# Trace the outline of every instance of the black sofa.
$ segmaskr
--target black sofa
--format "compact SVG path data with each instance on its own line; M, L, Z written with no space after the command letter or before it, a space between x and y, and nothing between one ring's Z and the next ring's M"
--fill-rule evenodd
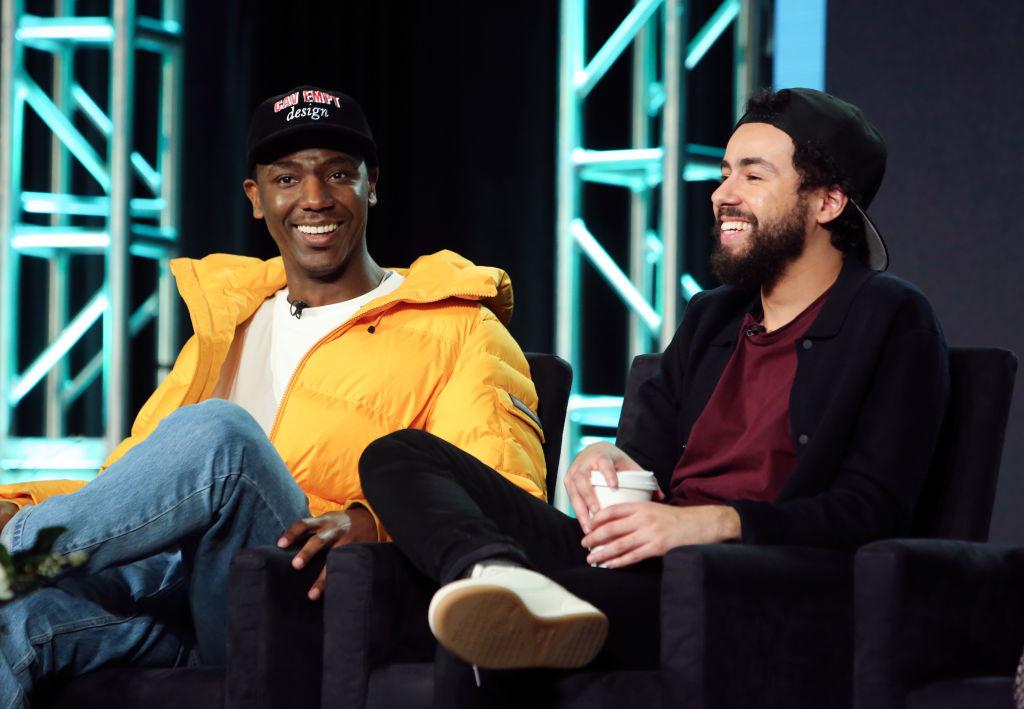
M1024 548L942 540L889 540L865 546L856 555L854 706L860 709L1013 709L1013 676L1024 649Z
M659 666L625 672L585 670L566 674L533 706L798 707L850 707L853 700L853 554L815 549L721 544L678 548L666 555L662 595L661 657ZM431 707L434 647L424 617L433 587L388 545L356 545L333 551L328 562L329 578L325 612L323 707ZM915 531L920 536L983 540L987 535L1017 359L1006 350L953 350L951 354L951 400L935 461L916 514ZM629 393L658 363L655 355L638 358L631 375L623 417L630 416ZM571 589L573 579L556 578ZM345 579L359 581L342 590Z

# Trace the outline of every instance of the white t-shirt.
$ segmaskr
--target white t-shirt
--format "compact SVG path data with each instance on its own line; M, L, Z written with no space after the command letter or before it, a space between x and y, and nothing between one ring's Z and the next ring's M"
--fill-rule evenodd
M214 395L236 403L246 409L269 435L287 387L305 355L324 337L351 318L362 306L397 289L405 278L389 270L380 284L374 289L354 299L324 306L303 308L299 319L292 315L287 289L280 290L265 301L247 323L240 328L241 346L233 374L226 365Z

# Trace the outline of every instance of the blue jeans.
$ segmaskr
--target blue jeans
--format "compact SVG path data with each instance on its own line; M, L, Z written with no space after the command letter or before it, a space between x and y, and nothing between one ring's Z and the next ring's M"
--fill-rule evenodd
M34 684L52 675L75 676L107 665L174 666L190 663L224 664L228 567L235 552L246 547L273 544L292 522L309 514L305 496L258 424L242 408L218 399L174 411L148 438L75 494L54 497L17 513L1 535L14 552L30 549L40 529L61 525L68 529L55 545L55 552L85 551L90 555L84 574L77 573L0 607L0 708L26 706Z

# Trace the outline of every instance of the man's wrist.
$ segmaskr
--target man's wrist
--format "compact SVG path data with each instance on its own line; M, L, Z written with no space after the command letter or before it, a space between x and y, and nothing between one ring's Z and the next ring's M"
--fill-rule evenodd
M730 506L722 505L717 508L719 521L718 525L720 541L735 541L741 539L741 519L736 509Z
M345 512L351 517L358 517L363 519L368 518L372 520L373 516L365 506L355 503L348 508Z
M372 537L375 541L379 537L375 518L368 508L360 504L356 503L350 506L346 511L352 522L352 528L358 540L363 541L370 539Z

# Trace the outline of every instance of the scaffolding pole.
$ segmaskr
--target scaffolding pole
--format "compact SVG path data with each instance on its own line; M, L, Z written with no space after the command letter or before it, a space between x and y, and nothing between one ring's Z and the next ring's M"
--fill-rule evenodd
M570 397L559 477L582 446L605 437L583 437L583 428L615 429L623 398L584 390L580 382L584 364L581 327L586 307L581 287L581 269L592 267L621 300L629 318L628 362L636 355L665 348L676 330L684 303L701 288L685 267L686 182L719 180L723 148L687 143L686 79L710 49L733 27L733 71L723 81L733 83L736 111L757 83L760 51L759 0L723 0L707 20L690 35L689 3L679 0L639 0L589 59L586 44L588 11L586 0L562 0L558 102L556 248L556 353L570 363L577 374ZM612 150L588 150L583 130L587 98L615 62L631 46L632 50L630 146ZM630 189L628 264L620 265L606 252L599 234L584 219L581 193L588 182ZM563 487L558 484L555 504L565 511L569 506Z
M23 0L3 0L0 108L0 482L67 475L90 477L127 431L128 373L133 356L132 338L155 320L157 362L154 371L158 380L165 375L177 344L176 300L167 262L178 252L180 213L178 186L180 176L183 0L162 0L159 17L139 16L135 0L112 0L110 16L78 16L75 0L55 0L52 15L27 14ZM143 51L157 56L159 71L141 78L158 87L156 145L150 151L137 144L134 128L139 57ZM49 131L49 191L23 190L25 156L41 159L24 127L30 113ZM46 302L45 346L19 362L19 341L39 323L21 321L20 298ZM104 424L102 436L77 436L69 424L69 410L98 379L101 396L91 398L86 416ZM103 275L101 288L92 293L75 293L68 287L72 260L91 256ZM153 263L155 289L131 312L132 256ZM105 76L80 77L75 64L84 51L107 51L109 68ZM18 412L35 389L42 388L43 416L39 423ZM46 283L26 283L22 277L28 258L46 261ZM88 333L97 327L102 333L102 346L77 358L85 364L72 372L70 354L87 348ZM51 74L42 78L27 63L31 54L50 55ZM89 90L95 84L105 84L105 91Z

